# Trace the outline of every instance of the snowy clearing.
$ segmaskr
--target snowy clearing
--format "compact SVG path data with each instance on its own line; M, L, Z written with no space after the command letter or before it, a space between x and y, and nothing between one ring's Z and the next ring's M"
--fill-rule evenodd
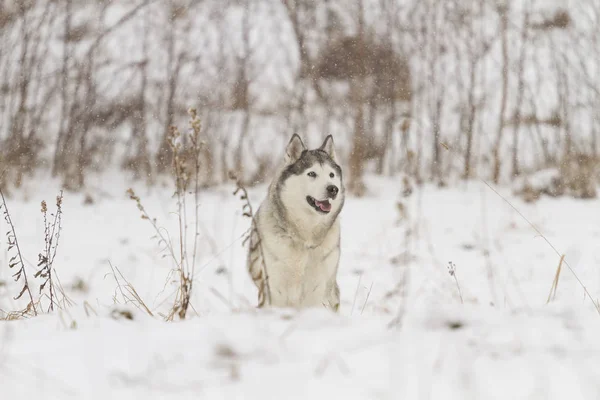
M204 228L192 302L195 311L189 320L169 323L121 302L108 262L119 268L155 314L163 313L172 297L172 284L164 285L171 267L146 224L125 194L126 184L115 177L97 177L97 187L110 188L110 192L90 191L94 204L84 205L84 194L65 194L64 230L55 266L65 290L75 304L66 310L26 320L0 322L0 377L2 398L31 399L287 398L395 399L399 398L472 399L591 399L600 397L600 317L572 273L564 265L554 300L545 305L560 258L510 206L480 182L473 181L456 188L415 187L410 197L402 197L399 182L370 176L371 190L365 199L349 198L342 214L342 258L339 279L343 302L338 316L325 311L255 310L256 292L244 268L245 251L240 238L249 225L229 185L203 193L200 207ZM500 190L560 250L593 297L600 293L599 253L595 244L600 233L600 204L596 201L543 198L535 204L525 204ZM57 184L50 180L26 188L8 201L24 252L32 265L44 239L39 200L53 198ZM171 232L176 227L170 188L135 188L150 213ZM5 267L0 270L0 308L7 311L18 307L11 299L18 291ZM257 206L267 190L264 186L251 190L251 201ZM454 265L454 277L449 274L449 261Z

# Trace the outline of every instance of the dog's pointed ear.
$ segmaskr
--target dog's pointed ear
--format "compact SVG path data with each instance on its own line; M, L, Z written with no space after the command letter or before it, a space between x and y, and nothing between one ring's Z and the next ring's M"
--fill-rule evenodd
M302 153L306 148L299 135L295 134L294 133L286 148L285 162L291 164L297 161L301 157Z
M333 138L332 135L328 135L325 139L325 140L319 149L325 152L329 155L331 159L337 162L337 159L335 151Z

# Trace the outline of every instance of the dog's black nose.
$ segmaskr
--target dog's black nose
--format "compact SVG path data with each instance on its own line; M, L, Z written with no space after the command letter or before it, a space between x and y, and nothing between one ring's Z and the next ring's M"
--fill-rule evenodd
M327 187L327 192L329 196L329 197L334 198L336 197L339 191L339 189L338 187L334 185L331 185Z

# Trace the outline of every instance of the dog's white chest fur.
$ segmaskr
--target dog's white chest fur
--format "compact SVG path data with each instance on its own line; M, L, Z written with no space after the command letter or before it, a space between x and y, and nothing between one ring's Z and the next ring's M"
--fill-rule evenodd
M271 299L271 305L283 307L308 307L323 306L335 308L339 300L334 297L337 289L336 276L340 253L339 244L339 223L335 222L328 230L322 242L318 244L299 240L290 236L264 235L263 239L263 248L265 263L269 280ZM269 217L266 222L260 217L259 230L264 232L268 231Z

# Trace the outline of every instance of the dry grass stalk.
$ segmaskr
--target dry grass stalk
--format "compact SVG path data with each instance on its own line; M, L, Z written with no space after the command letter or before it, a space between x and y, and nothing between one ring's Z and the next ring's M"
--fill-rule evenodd
M40 277L44 280L40 286L39 290L40 294L48 284L49 302L49 311L53 311L55 302L55 291L53 277L53 265L59 242L61 232L63 192L61 191L59 195L56 199L56 212L49 215L53 222L48 221L48 210L46 201L41 201L41 211L43 215L44 223L44 240L45 244L44 251L38 255L38 265L39 269L34 276L36 278Z
M189 287L190 294L192 292L193 286L193 279L195 272L198 248L198 239L200 235L200 228L199 207L200 201L199 197L200 185L200 159L202 150L205 144L200 140L201 128L201 122L197 114L197 110L194 108L189 109L191 133L190 131L190 140L192 145L194 173L194 227L194 241L192 257L191 275L187 276L190 278Z
M68 297L60 280L55 270L54 271L53 276L53 280L55 280L55 303L58 305L59 309L65 310L66 309L74 304L75 304L72 299Z
M257 259L251 260L247 260L251 263L256 263L260 258L261 266L259 276L252 276L253 280L260 282L258 297L258 307L260 308L271 304L271 292L269 282L269 278L262 246L262 238L256 226L256 222L254 216L253 208L249 199L248 193L246 188L238 177L233 172L229 172L229 177L236 182L236 188L232 195L236 196L240 194L240 198L244 203L242 207L243 216L252 219L251 227L242 243L244 246L248 241L250 248L249 254L258 249L260 255ZM248 264L249 270L253 269Z
M171 127L168 138L168 143L172 153L172 165L175 182L175 195L177 199L178 233L179 243L178 250L158 226L155 218L151 218L142 204L140 199L131 188L127 192L130 198L135 201L138 208L142 214L142 218L150 222L159 240L165 247L176 266L175 272L178 276L178 287L174 304L166 319L170 321L177 315L181 319L185 319L190 303L193 286L193 278L197 256L197 241L200 234L199 202L200 178L200 157L204 144L200 139L201 125L196 110L192 108L188 112L190 116L190 131L189 136L182 136L177 127ZM190 262L188 251L188 223L186 193L190 185L190 175L186 156L190 151L193 157L194 179L195 188L194 205L194 243ZM189 152L184 150L182 143L188 141L192 144Z
M452 261L448 262L448 271L450 275L454 278L458 291L461 302L461 304L464 304L462 294L456 273L456 266Z
M361 273L359 277L353 301L350 315L353 315L353 312L355 308L356 302L358 295L363 274Z
M25 309L21 311L13 313L12 314L22 317L29 315L33 310L33 315L37 315L36 303L31 292L24 263L15 228L2 190L0 188L0 196L2 201L0 208L3 212L5 220L9 227L9 230L6 234L8 242L8 253L10 254L11 250L15 249L15 254L9 259L9 268L19 267L16 273L12 275L17 282L23 279L23 285L18 295L13 299L18 300L26 293L28 293L29 301Z
M117 289L121 295L122 300L126 304L133 304L137 308L145 312L152 317L154 315L138 293L134 286L129 282L118 268L113 266L112 263L108 262L112 271L113 276L117 285ZM118 303L117 295L116 291L113 297L113 302Z
M559 265L558 265L552 285L548 296L546 304L549 304L551 300L554 300L556 295L557 288L562 267L564 261L565 255L563 254L560 259Z
M165 247L162 250L167 252L177 267L174 272L178 272L180 277L182 276L182 261L176 253L175 248L171 240L165 234L164 230L158 226L157 219L150 216L143 205L140 199L131 188L126 191L128 195L134 202L135 200L138 209L141 213L141 218L148 221L151 225L158 239L158 244ZM187 283L184 284L180 283L176 293L176 300L171 310L165 318L169 321L173 319L175 315L180 308L181 304L181 287ZM114 276L123 299L128 302L136 303L130 297L126 296L113 269L113 276ZM123 275L117 270L122 278L126 283L126 288L128 284ZM172 274L169 274L168 280L170 279ZM113 296L113 300L116 300L116 296ZM191 294L188 290L186 293Z
M84 301L83 303L83 307L87 317L90 317L91 315L90 311L94 313L95 316L98 316L98 314L95 309L91 306L88 301Z
M48 311L54 311L55 307L63 309L73 304L66 294L56 275L53 267L58 247L62 226L62 213L63 191L56 198L57 211L48 217L48 210L46 201L41 202L41 211L44 217L44 238L45 246L43 252L39 254L38 270L33 277L44 279L39 287L39 296L35 299L31 291L30 282L27 276L15 228L7 206L4 195L0 189L0 196L2 200L0 207L3 211L5 220L10 228L7 233L9 254L14 249L16 253L9 259L9 268L19 267L18 271L12 275L16 281L23 279L23 285L19 293L14 299L18 300L27 292L29 301L25 309L11 312L4 312L4 319L18 319L38 315L38 311L42 310L42 298L49 301ZM47 286L48 292L43 292Z
M0 320L9 321L15 321L27 318L31 316L31 312L27 309L22 309L24 310L6 312L8 311L0 310L0 311L3 315L0 318Z
M148 221L152 226L159 240L159 244L161 244L165 246L164 250L167 250L172 259L177 263L177 258L175 254L174 249L170 240L164 234L162 229L158 226L156 218L151 218L149 214L143 205L140 197L136 195L134 191L130 188L126 192L130 199L136 202L136 206L141 213L141 218Z
M177 292L177 299L167 319L172 321L176 313L181 319L185 318L191 294L191 282L189 270L189 265L187 261L187 220L186 193L189 182L189 176L186 170L184 162L180 156L181 150L180 133L176 127L171 127L171 131L168 140L170 146L173 154L172 165L174 171L178 212L179 250L179 261L177 271L179 275L179 288Z
M361 315L362 315L364 311L370 297L370 296L374 282L371 283L371 284L368 292L362 307L361 310Z

